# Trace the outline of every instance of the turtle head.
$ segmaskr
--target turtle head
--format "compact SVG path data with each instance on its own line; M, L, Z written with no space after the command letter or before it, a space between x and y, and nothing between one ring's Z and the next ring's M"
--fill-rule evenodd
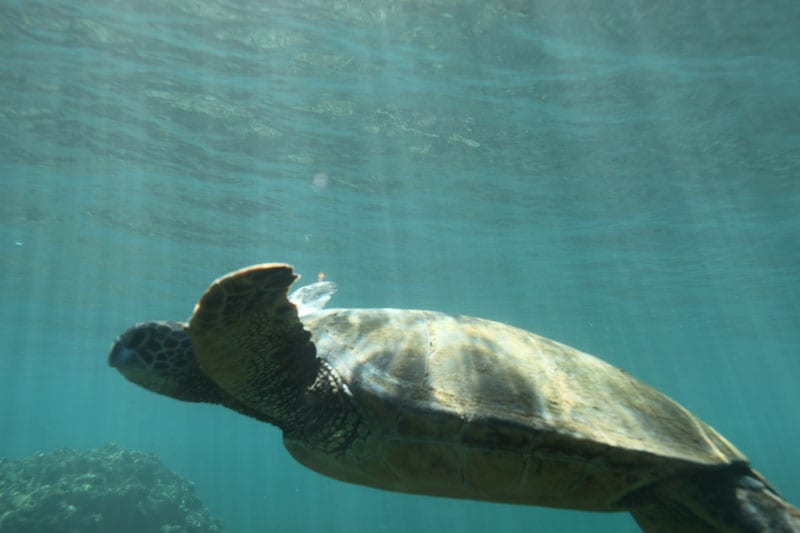
M148 322L138 324L128 329L115 340L109 355L109 365L115 368L129 380L151 391L185 401L219 403L220 390L209 378L204 375L196 359L187 330L187 324L176 322Z

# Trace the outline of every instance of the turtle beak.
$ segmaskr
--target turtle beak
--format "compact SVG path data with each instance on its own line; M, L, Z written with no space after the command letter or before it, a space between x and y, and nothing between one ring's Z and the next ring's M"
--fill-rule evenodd
M141 361L136 351L128 347L123 336L119 336L115 341L109 354L108 361L109 366L116 368L120 368L133 367L141 369L144 368Z

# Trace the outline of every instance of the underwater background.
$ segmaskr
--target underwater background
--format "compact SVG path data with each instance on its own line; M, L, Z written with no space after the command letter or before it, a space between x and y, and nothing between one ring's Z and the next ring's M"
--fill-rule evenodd
M298 465L283 448L279 430L218 407L170 401L131 384L106 365L107 352L116 335L135 322L153 319L184 320L210 281L229 271L258 262L290 262L308 283L321 272L340 285L333 306L422 308L474 315L510 323L593 353L669 394L732 441L791 503L800 504L800 36L800 2L787 1L477 0L381 1L1 1L0 25L0 457L15 458L66 447L89 449L109 443L150 452L194 484L198 496L231 532L639 531L626 514L599 514L392 494L329 480Z

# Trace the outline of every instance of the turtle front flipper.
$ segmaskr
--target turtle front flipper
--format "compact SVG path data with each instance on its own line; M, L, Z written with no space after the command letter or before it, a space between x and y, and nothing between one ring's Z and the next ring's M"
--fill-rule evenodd
M303 392L316 378L319 367L314 345L299 319L296 308L287 298L288 289L299 276L295 275L291 266L284 264L262 264L236 271L215 281L200 299L189 322L188 332L199 364L205 374L231 396L260 413L260 417L285 429Z

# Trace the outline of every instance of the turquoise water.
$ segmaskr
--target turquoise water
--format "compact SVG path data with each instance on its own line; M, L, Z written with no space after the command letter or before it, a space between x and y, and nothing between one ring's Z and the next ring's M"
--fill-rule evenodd
M40 2L4 0L0 13L0 456L14 457L65 447L91 448L109 442L157 453L167 465L192 480L205 504L234 532L271 531L424 532L455 531L638 531L627 515L604 515L390 494L324 479L294 463L282 447L278 430L216 407L180 404L136 388L105 365L112 339L131 323L149 319L185 319L210 280L232 269L263 261L289 261L310 281L321 271L339 284L336 306L429 308L505 321L594 353L671 395L724 434L795 504L800 503L800 357L800 2L475 1L379 2L230 2L226 1Z

